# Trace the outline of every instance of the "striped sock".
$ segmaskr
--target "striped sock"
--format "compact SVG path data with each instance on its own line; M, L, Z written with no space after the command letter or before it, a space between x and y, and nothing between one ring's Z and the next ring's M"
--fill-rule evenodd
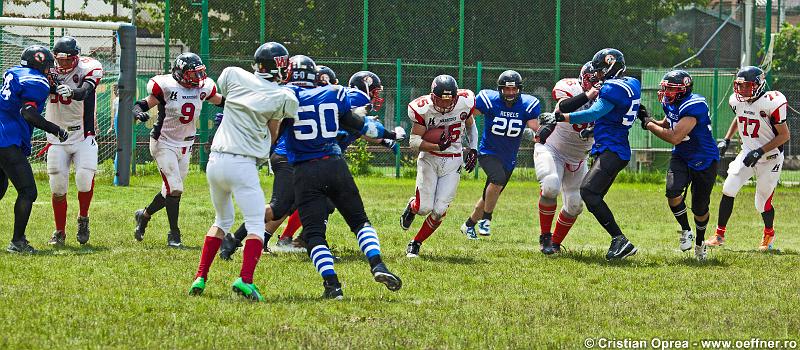
M557 244L561 244L578 217L571 217L562 210L560 213L556 223L552 238L552 242Z
M371 258L377 255L380 255L380 244L375 230L371 225L366 225L362 228L361 228L357 234L357 238L359 246L361 250L367 257L367 258Z
M334 262L333 257L328 247L324 245L317 245L311 249L310 256L317 270L322 277L336 275L334 268Z
M538 205L539 213L540 230L541 234L551 233L552 223L554 218L557 204L550 205L544 204L540 201Z

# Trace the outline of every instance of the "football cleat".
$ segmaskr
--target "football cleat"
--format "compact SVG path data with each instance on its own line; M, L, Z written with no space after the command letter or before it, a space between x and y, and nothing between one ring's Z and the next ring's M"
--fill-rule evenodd
M635 255L637 251L636 247L623 235L620 235L613 238L606 256L606 260L612 260L623 259L629 256Z
M482 220L484 219L477 221L478 233L479 235L484 236L490 236L490 230L491 220Z
M552 240L552 234L550 233L543 233L545 234L540 234L539 239L540 247L539 247L541 252L546 255L551 255L555 253L555 250L553 249Z
M33 254L38 252L31 246L30 246L27 240L19 241L16 242L12 241L7 248L7 252L16 253L22 253Z
M77 221L78 223L77 241L82 245L86 244L88 242L90 233L89 226L89 217L78 217Z
M766 233L763 237L758 249L762 252L765 252L773 249L773 246L775 238L774 234L772 235L766 235Z
M478 238L476 230L474 226L472 227L467 226L465 222L461 228L461 232L466 235L467 238L473 240L480 239Z
M696 260L701 261L701 262L706 260L707 256L707 247L704 242L703 244L699 245L695 245L695 252L694 250Z
M206 283L205 278L201 277L197 277L192 284L189 291L189 295L192 296L198 296L202 294L204 290Z
M406 254L407 252L406 257L409 258L415 258L419 257L419 253L421 245L421 242L418 242L413 240L411 241L410 241L407 247Z
M147 226L150 218L145 218L144 214L146 209L140 209L135 212L134 216L136 223L136 227L134 232L134 236L137 241L142 241Z
M178 248L182 247L181 235L180 231L173 231L175 232L170 231L167 236L168 244L169 247Z
M58 230L54 231L51 238L48 242L49 245L64 246L65 244L66 235L64 231L61 231Z
M232 290L236 293L249 300L256 302L260 302L264 300L263 296L260 293L256 285L251 283L249 284L244 282L240 276L232 285Z
M402 286L402 282L400 278L392 273L387 268L384 263L380 263L371 269L375 281L383 284L391 291L396 291L400 290Z
M725 240L724 236L721 236L717 234L715 234L715 235L704 242L704 246L705 245L709 247L718 247L723 245Z
M680 234L679 243L679 249L684 252L690 250L692 247L695 239L694 238L694 233L690 230L682 230Z
M343 299L343 293L342 288L340 284L330 284L326 281L323 282L324 291L322 297L326 299L341 300Z
M219 253L220 258L224 260L231 260L233 255L239 247L243 246L242 245L241 241L237 240L231 233L227 233L223 239Z
M412 210L411 204L415 197L411 197L409 200L407 205L403 213L400 218L400 225L403 230L408 230L411 226L413 222L416 215Z
M562 249L562 245L558 243L552 243L552 246L553 254L559 254L563 252Z
M274 248L275 251L282 252L300 253L307 251L304 248L296 246L295 245L292 237L287 237L283 238L280 238L276 244Z

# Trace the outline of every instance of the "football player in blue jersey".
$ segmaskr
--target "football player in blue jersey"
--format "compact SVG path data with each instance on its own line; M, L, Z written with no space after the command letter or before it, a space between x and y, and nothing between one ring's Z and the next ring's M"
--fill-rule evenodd
M643 128L651 132L661 139L674 145L666 179L666 197L671 210L681 227L679 246L682 251L690 250L694 243L695 259L702 261L706 259L705 232L709 217L709 209L710 197L716 178L719 155L715 139L712 134L712 129L708 106L704 97L692 92L693 81L688 72L681 70L674 70L665 74L660 84L658 95L666 117L661 120L653 120L644 106L640 106L637 116L640 120ZM684 193L691 184L692 206L696 230L696 239L689 223Z
M607 260L620 259L636 254L637 248L624 236L604 198L619 172L627 166L631 156L631 151L628 139L629 130L635 121L640 104L641 84L636 78L624 76L625 66L624 56L619 50L608 48L597 52L591 62L591 68L596 78L603 83L597 101L588 109L571 113L543 113L538 120L542 126L539 135L541 142L545 142L555 124L562 121L574 124L595 122L594 135L594 144L590 153L595 158L591 168L582 182L580 192L587 208L612 237L611 244L606 256Z
M32 253L36 252L26 238L25 232L33 204L38 194L31 166L27 158L31 153L31 139L34 126L58 137L62 143L69 137L69 133L41 116L55 79L55 58L49 49L38 45L26 47L21 56L20 65L7 69L3 76L3 83L0 89L0 160L0 199L4 196L9 181L13 184L18 193L14 208L14 222L13 237L7 249L9 252Z
M506 70L498 77L496 90L486 89L479 92L476 99L474 114L484 114L484 127L479 146L479 164L486 174L487 178L482 196L477 202L471 215L461 227L461 232L470 237L476 238L476 224L478 228L477 235L490 236L490 227L494 209L501 193L510 179L517 162L517 155L526 126L532 131L538 128L537 116L541 113L540 102L536 97L522 93L523 81L519 73L512 70Z
M379 122L365 117L370 100L378 102L380 90L370 90L370 94L358 99L349 94L350 89L332 85L314 88L316 66L309 57L295 57L290 62L289 82L305 82L308 87L295 87L300 106L287 139L287 159L294 167L294 187L298 210L307 244L307 251L317 270L323 278L324 298L343 299L342 287L334 269L333 258L326 240L326 226L329 213L327 201L331 200L357 238L359 247L368 259L374 280L385 285L391 291L398 291L402 285L401 279L389 271L382 260L378 237L366 214L360 194L342 154L336 139L340 126L357 130L366 137L377 138L402 139L406 131L399 127L392 131L385 130ZM360 83L371 88L378 80L374 74L360 72Z

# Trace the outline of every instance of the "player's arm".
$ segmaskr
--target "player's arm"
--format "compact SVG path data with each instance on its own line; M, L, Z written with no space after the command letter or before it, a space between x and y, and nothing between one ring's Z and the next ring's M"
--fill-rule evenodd
M785 122L777 124L772 124L776 132L776 136L769 142L762 147L762 150L766 153L786 143L790 138L790 131L787 124Z
M82 101L90 97L93 97L96 89L96 78L88 76L83 79L81 83L77 88L73 88L65 84L58 85L55 89L55 93L60 95L65 98L70 98L73 100Z
M386 130L381 122L367 117L370 110L367 106L363 106L351 110L340 116L340 123L346 128L357 130L361 134L369 137L396 140L400 140L406 137L405 130L401 127L395 127L394 130Z
M610 112L615 106L609 101L603 98L598 98L596 102L588 109L581 111L570 113L565 113L555 112L555 121L558 122L563 121L572 124L580 124L593 122Z
M411 148L419 151L432 152L439 152L443 150L440 148L439 144L434 143L423 140L422 136L424 135L427 130L425 126L415 123L412 126L410 137L410 144Z
M466 135L468 139L468 147L474 150L478 148L478 137L479 139L477 125L474 118L471 114L465 121L466 131Z
M267 124L268 128L270 132L271 140L271 145L275 145L282 129L283 123L283 121L287 121L290 127L292 120L287 118L282 120L274 119L269 120Z
M593 87L588 91L577 95L572 97L563 98L558 101L556 107L556 111L563 113L570 113L576 111L590 101L595 99L599 95L599 90Z
M697 119L692 116L687 116L680 119L673 129L662 126L661 122L665 120L658 122L652 120L643 124L645 128L661 139L674 145L679 145L697 124Z
M218 93L216 93L216 94L206 100L209 102L220 108L224 108L225 98L224 96Z
M160 103L160 99L152 94L141 100L135 102L132 111L135 119L139 120L141 122L146 122L150 117L147 111L151 109L154 106Z
M25 101L20 111L21 114L26 121L33 126L58 137L62 142L67 140L68 136L68 132L57 125L47 120L39 114L36 103L33 101Z

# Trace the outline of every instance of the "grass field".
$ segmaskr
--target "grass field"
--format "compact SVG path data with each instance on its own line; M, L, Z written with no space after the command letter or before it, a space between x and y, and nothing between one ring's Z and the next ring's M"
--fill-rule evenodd
M753 208L753 188L745 188L740 195L729 227L727 247L711 252L707 263L696 263L689 254L677 251L677 225L665 203L662 185L615 184L607 198L627 236L639 247L639 254L625 261L610 263L603 259L610 239L588 212L581 216L565 243L570 252L552 259L538 253L535 202L538 185L530 181L511 183L494 214L493 237L468 242L458 230L482 189L483 181L464 181L442 227L422 247L422 259L405 259L404 249L413 232L400 231L396 220L413 189L413 180L366 178L358 180L371 219L378 230L387 265L403 278L404 288L395 294L372 281L367 264L338 213L331 218L328 237L341 261L335 266L346 289L344 302L321 300L321 280L306 255L278 254L262 257L254 278L268 301L258 304L241 301L230 291L229 284L238 276L241 253L231 262L215 260L205 294L197 299L186 295L197 266L202 239L214 216L204 176L191 174L182 204L181 223L186 249L166 248L167 219L163 211L154 218L143 243L133 240L133 211L146 205L160 186L160 178L153 176L134 178L130 188L112 188L109 179L99 180L92 209L92 237L89 246L80 249L75 239L76 195L71 188L67 248L55 249L45 246L53 227L47 181L40 181L40 192L28 230L28 238L41 252L33 257L0 253L0 348L317 348L584 348L584 338L687 340L693 342L708 339L742 340L751 338L800 340L800 204L799 189L779 189L775 199L779 253L765 254L755 251L761 236L761 220ZM0 223L3 240L11 238L14 191L10 190L0 205L7 218ZM712 226L716 219L719 185L712 201ZM263 177L267 189L272 179Z

